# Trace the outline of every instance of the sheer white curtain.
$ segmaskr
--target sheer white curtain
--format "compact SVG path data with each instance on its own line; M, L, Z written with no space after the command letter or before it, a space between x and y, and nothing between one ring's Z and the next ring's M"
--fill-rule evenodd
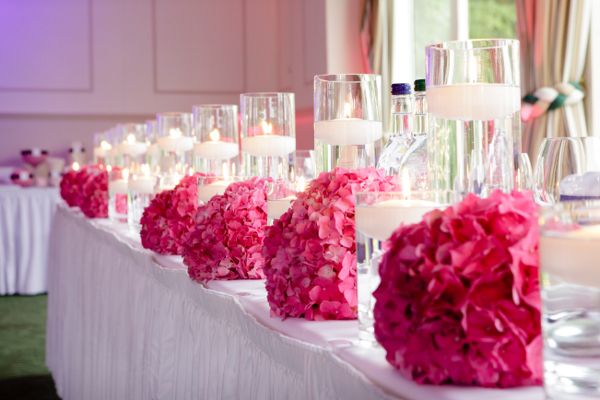
M521 85L523 94L533 93L539 88L555 86L562 83L582 81L586 61L589 39L592 0L517 0L517 29L521 47L522 80ZM583 101L580 101L545 113L523 125L523 150L528 151L534 162L541 141L546 137L570 136L575 137L588 135Z

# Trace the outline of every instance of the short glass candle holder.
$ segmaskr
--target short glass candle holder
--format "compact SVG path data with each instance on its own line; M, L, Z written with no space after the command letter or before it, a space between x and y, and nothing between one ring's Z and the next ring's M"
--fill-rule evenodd
M143 164L139 171L130 174L128 181L128 211L127 215L129 228L133 231L138 232L141 230L141 226L140 221L145 208L149 205L158 187L158 176L151 173L150 168L148 164Z
M214 196L223 194L227 188L231 183L243 181L248 178L240 176L233 176L233 177L225 175L226 176L202 176L198 178L198 205L204 205Z
M93 160L95 164L109 165L109 153L113 146L108 142L107 132L99 132L95 134L94 133L93 142L94 140Z
M191 155L194 145L193 129L192 122L193 118L191 113L169 112L157 114L158 133L157 131L157 143L162 151L162 158L161 162L162 166L161 173L163 175L183 176L188 174L191 163Z
M314 79L314 105L315 119L314 126L315 144L320 172L333 170L337 167L354 168L373 166L377 164L377 158L381 149L382 130L381 91L381 76L365 74L334 74L332 75L317 75Z
M373 192L357 193L355 197L355 216L357 260L358 315L359 325L359 343L368 347L376 345L373 330L373 316L374 300L373 293L380 283L378 268L384 249L384 243L399 226L420 222L425 213L444 206L435 201L437 194L427 191L408 193L398 192Z
M137 168L145 162L145 155L148 149L145 136L146 136L146 128L145 124L127 123L119 126L121 130L121 141L119 144L119 150L124 159L124 165L128 168Z
M241 111L242 129L241 134L243 158L244 174L249 176L270 177L274 179L285 179L289 170L290 154L296 150L295 127L295 109L293 93L247 93L241 95Z
M239 156L238 105L218 104L213 105L201 105L193 107L194 121L194 132L196 140L194 147L194 163L196 171L216 175L221 174L225 169L229 175L234 175L238 169Z
M293 201L296 200L297 191L292 182L285 180L280 180L269 183L268 187L267 198L267 209L268 225L272 225L275 219L280 218L290 207Z
M600 270L598 263L600 256L600 201L577 201L560 203L543 211L540 220L541 233L539 250L540 256L542 307L542 325L544 341L544 383L547 396L552 399L583 399L600 398Z
M125 168L112 167L107 169L109 181L108 184L108 192L109 196L108 203L108 215L110 220L123 223L127 223L128 199L127 200L128 190L129 170Z

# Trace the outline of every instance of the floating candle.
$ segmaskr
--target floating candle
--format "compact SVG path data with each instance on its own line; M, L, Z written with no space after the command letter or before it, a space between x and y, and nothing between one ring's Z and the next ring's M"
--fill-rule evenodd
M325 144L342 146L349 145L364 145L372 143L382 138L382 123L378 121L365 120L356 118L344 118L340 119L319 121L314 124L315 139Z
M277 219L282 215L290 208L293 201L296 200L296 196L288 196L280 199L267 200L267 212L268 218L272 220Z
M296 147L296 142L295 137L265 134L267 135L259 135L242 138L242 150L247 153L253 156L259 156L274 157L279 156L281 157L286 156L295 151Z
M198 200L205 203L209 201L213 196L223 194L227 188L232 182L228 180L220 180L204 185L200 185L198 188Z
M192 150L194 143L193 138L188 136L184 136L181 130L177 128L172 128L169 132L168 136L159 137L157 141L158 145L165 151L170 152L180 153L185 152Z

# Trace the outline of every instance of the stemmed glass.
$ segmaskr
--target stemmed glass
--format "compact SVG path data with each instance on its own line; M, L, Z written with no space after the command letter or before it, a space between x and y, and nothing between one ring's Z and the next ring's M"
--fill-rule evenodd
M600 138L592 137L580 138L572 137L544 138L537 157L534 180L536 201L540 204L545 205L553 204L561 201L595 199L600 199L600 145Z

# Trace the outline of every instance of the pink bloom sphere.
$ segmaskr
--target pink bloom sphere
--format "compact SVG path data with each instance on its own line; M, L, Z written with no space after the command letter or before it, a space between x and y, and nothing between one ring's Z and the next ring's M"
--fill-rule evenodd
M245 181L230 184L223 195L214 196L207 204L199 208L196 214L195 228L190 232L185 241L183 254L190 278L199 282L216 279L264 279L262 251L264 233L267 222L266 197L268 179L253 178Z
M354 319L357 315L356 256L354 216L354 194L358 192L370 192L389 191L395 189L392 178L384 176L383 172L372 168L353 170L338 168L331 172L323 173L311 183L305 193L300 193L290 209L285 213L268 229L264 244L266 284L271 313L280 317L303 317L310 320L343 319Z
M197 192L197 179L204 174L197 174L184 177L174 189L161 192L154 197L149 206L145 209L141 219L141 239L143 247L161 254L181 255L184 237L194 227L194 216L198 207Z
M381 284L375 292L375 336L387 353L386 359L403 374L419 383L472 385L499 387L540 384L542 377L538 244L536 206L529 193L505 194L497 191L484 200L471 194L463 201L442 211L429 212L420 223L404 226L395 231L387 244L388 248L380 264Z
M82 197L80 201L80 207L82 212L89 218L108 218L108 172L103 168L89 168L89 174L82 188Z
M83 185L87 179L88 175L87 168L83 166L79 171L71 170L64 174L60 183L60 195L70 207L79 207L82 196Z

